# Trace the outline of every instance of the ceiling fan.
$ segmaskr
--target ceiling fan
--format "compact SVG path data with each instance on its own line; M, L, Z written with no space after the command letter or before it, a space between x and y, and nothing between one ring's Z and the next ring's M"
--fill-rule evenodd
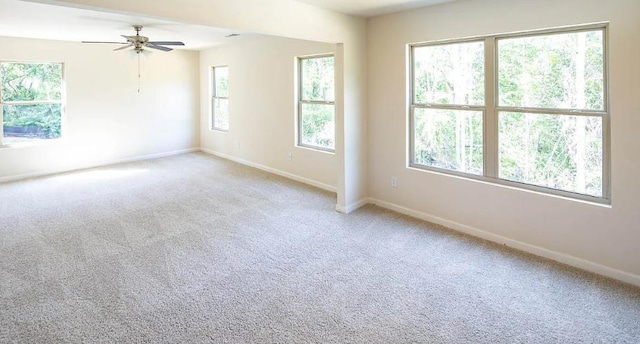
M166 46L184 46L185 44L179 41L149 41L149 38L145 36L141 36L140 33L143 27L142 25L132 25L136 32L136 36L130 36L122 35L128 42L112 42L90 41L82 41L82 43L116 44L125 45L122 47L114 49L114 51L124 50L129 48L133 48L133 49L138 55L146 49L144 48L149 48L164 51L169 51L174 50Z
M138 58L138 93L140 93L140 56L143 51L148 51L144 48L149 48L167 52L173 50L173 49L166 46L184 46L185 44L179 41L149 41L149 38L145 36L141 36L140 33L143 27L142 25L132 25L136 32L136 36L130 36L122 35L126 40L126 42L113 42L91 41L82 41L82 43L116 44L125 45L121 47L113 50L115 51L124 50L132 47Z

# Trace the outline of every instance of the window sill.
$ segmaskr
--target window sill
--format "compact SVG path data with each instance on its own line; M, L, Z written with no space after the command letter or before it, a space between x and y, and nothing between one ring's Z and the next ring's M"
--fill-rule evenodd
M297 144L296 147L299 148L305 149L317 152L322 153L333 155L335 155L335 149L331 149L313 146L309 145Z
M65 142L66 139L60 138L58 139L41 140L35 141L28 141L16 143L4 144L0 144L0 149L13 149L26 148L42 146L52 146L59 145Z
M533 185L482 176L468 175L463 173L451 172L444 170L426 167L419 165L410 165L406 168L413 171L419 171L452 178L488 185L499 188L512 190L518 192L523 192L540 196L553 198L606 208L612 209L611 199L604 198L600 198L568 192L560 190L550 189Z

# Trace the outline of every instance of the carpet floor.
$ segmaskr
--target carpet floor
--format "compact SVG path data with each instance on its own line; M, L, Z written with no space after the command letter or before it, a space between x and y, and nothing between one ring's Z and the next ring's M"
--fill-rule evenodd
M112 342L319 343L640 343L640 289L481 240L373 206L367 206L347 216L334 211L335 195L292 181L200 153L194 153L159 159L111 166L0 185L0 343Z

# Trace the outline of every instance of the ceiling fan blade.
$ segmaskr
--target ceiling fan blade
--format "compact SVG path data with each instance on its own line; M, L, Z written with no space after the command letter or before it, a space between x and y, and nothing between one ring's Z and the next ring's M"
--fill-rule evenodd
M148 43L156 45L161 45L178 46L182 46L186 45L182 42L178 41L152 41L148 42Z
M114 49L114 51L118 51L126 49L133 47L134 47L134 44L128 44L128 45L118 48Z
M166 47L152 44L148 43L144 43L143 45L149 48L155 49L163 51L172 51L173 49Z
M128 44L130 43L117 42L113 42L95 41L81 41L81 43L87 43L91 44L95 43L102 44Z

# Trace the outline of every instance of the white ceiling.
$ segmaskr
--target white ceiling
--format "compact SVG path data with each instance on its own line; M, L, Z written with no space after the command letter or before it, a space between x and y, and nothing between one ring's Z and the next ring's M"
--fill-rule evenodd
M138 24L144 25L141 34L157 41L183 41L185 45L184 49L196 50L246 39L258 35L204 26L192 25L162 20L116 14L66 7L12 0L0 0L0 36L31 38L71 41L106 41L125 42L121 35L132 35L136 33L131 25ZM224 37L232 33L242 33L237 37L230 38Z
M125 42L121 35L134 35L132 25L139 24L144 26L141 34L157 41L183 41L185 45L184 49L199 50L218 45L250 39L261 36L257 34L233 31L227 29L181 23L170 21L89 10L16 0L0 0L0 36L31 38L71 41L106 41ZM324 8L358 16L371 16L457 0L296 0ZM239 33L239 37L227 38L226 36L233 33Z
M365 17L369 17L421 7L456 1L457 0L295 0L314 5L319 7L353 15Z

